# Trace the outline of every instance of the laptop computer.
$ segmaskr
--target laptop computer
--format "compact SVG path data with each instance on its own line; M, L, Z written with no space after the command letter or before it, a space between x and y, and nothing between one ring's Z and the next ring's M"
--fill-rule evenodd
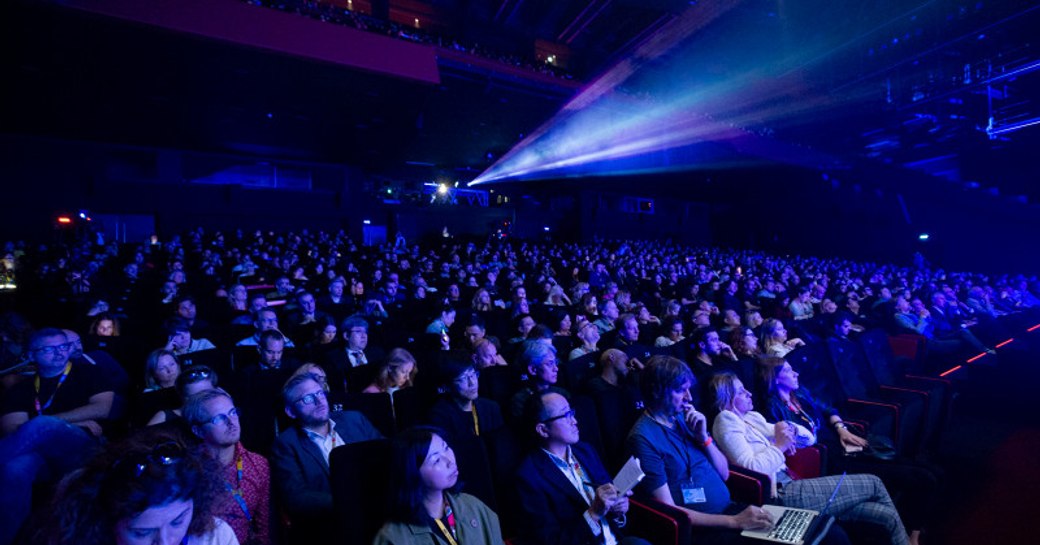
M822 511L810 510L766 504L761 507L773 517L775 522L772 528L757 530L745 530L740 534L745 537L792 545L817 545L827 533L835 520L833 516L826 514L847 474L843 473L840 478Z

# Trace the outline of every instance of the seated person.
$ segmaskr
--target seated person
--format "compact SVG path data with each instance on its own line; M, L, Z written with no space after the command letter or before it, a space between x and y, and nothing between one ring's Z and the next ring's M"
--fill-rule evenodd
M262 332L257 350L260 354L257 363L236 370L228 387L237 400L239 410L243 418L243 441L250 449L265 455L269 453L270 446L275 438L277 427L277 419L281 411L281 404L278 400L282 387L300 364L300 362L284 357L285 339L278 330L268 330Z
M352 316L344 320L340 328L345 344L344 349L329 352L323 366L329 376L329 384L333 389L346 391L346 379L350 369L361 367L373 363L379 364L385 356L382 350L374 345L370 346L368 333L369 325L367 321L357 316Z
M157 391L163 389L173 387L180 372L180 367L172 351L164 349L159 349L150 353L146 361L145 371L144 375L145 379L145 392Z
M222 502L220 479L203 453L186 444L182 435L168 430L150 428L139 431L122 441L111 445L65 482L59 490L50 514L62 523L48 525L42 529L38 542L47 545L89 545L152 543L192 545L231 545L239 543L231 527L218 516Z
M827 506L827 513L842 521L859 521L878 525L888 530L893 543L907 543L907 534L894 504L886 488L877 476L864 474L853 474L805 479L796 479L786 468L785 454L793 454L799 443L806 445L812 434L809 430L795 423L783 421L772 425L759 413L753 410L752 395L733 373L720 373L712 377L711 388L718 413L713 426L713 433L719 448L732 464L766 474L771 480L770 503L803 509L820 510ZM833 501L829 503L831 495L842 478L841 484ZM915 532L909 543L916 543L919 532Z
M612 347L622 350L630 356L646 357L644 355L649 353L649 348L640 343L640 327L637 317L633 314L627 313L620 316L616 321L616 336Z
M273 308L264 307L256 311L253 323L255 330L252 335L237 342L235 346L255 346L259 345L260 337L261 333L272 330L279 331L279 324L277 314ZM287 337L284 339L285 347L290 348L294 348L295 344Z
M641 376L641 387L647 409L632 428L626 442L627 452L637 457L646 476L636 488L635 494L677 507L685 513L694 530L697 543L707 544L751 542L740 537L740 530L769 528L774 522L771 516L762 508L732 503L725 481L730 476L727 460L708 433L706 417L693 407L689 389L695 385L695 378L684 362L670 356L654 356L647 364Z
M683 333L683 323L681 318L672 316L665 319L663 323L662 331L662 335L656 338L654 343L655 347L668 347L680 343L686 339Z
M392 452L391 491L392 503L388 522L381 528L373 541L373 545L396 545L426 543L435 544L504 545L498 516L476 497L460 492L454 452L436 429L427 427L416 427L402 432L395 438Z
M475 368L480 369L495 366L507 366L508 364L504 358L499 354L496 345L490 339L481 339L474 344L473 355L473 361Z
M765 355L780 357L786 357L786 355L799 346L804 346L805 342L799 338L788 338L788 333L782 321L778 319L769 319L764 322L761 327L761 347Z
M353 411L331 413L323 386L307 373L291 377L282 390L282 397L285 412L293 421L293 426L280 434L274 443L270 460L276 496L292 523L294 535L300 543L326 536L331 529L329 518L332 512L332 498L328 459L330 451L338 445L383 438L382 436L361 413Z
M480 373L469 361L448 358L442 362L439 369L440 379L439 391L445 396L430 409L430 422L445 432L447 441L453 441L460 438L492 433L503 427L504 423L500 407L496 402L479 397L479 381Z
M554 391L568 398L571 396L563 389L556 386L558 378L559 364L556 358L556 350L551 344L547 345L539 342L529 341L524 343L519 362L527 374L526 385L512 397L510 404L510 417L517 421L521 418L527 399L537 392L546 391Z
M593 448L581 442L577 419L566 398L556 393L542 392L529 398L524 413L524 430L532 436L535 447L518 468L516 483L524 522L520 530L529 541L540 545L621 544L629 545L646 544L642 539L622 536L631 493L619 494Z
M577 337L581 344L570 352L568 359L573 360L588 354L593 353L599 350L597 345L601 336L599 330L592 321L584 321L579 324L577 333Z
M441 310L439 316L435 319L426 327L425 332L431 335L446 335L451 327L455 323L456 312L455 308L451 306L444 306Z
M30 512L33 483L44 476L55 480L84 463L99 444L98 439L102 434L101 424L109 418L116 392L110 378L97 367L83 362L76 363L69 360L70 345L63 331L55 328L43 328L31 335L28 342L28 354L36 365L35 377L21 381L5 392L0 409L0 481L0 544L10 544Z
M267 460L262 456L246 449L239 440L241 432L238 412L230 395L222 389L214 388L190 397L184 409L184 417L191 426L192 432L201 442L203 450L219 464L224 483L222 495L225 499L216 515L230 525L240 543L261 545L272 543L271 518L270 472Z
M600 374L588 380L587 389L596 405L608 463L613 461L622 455L625 436L644 408L638 385L638 375L645 365L617 349L607 349L599 358Z
M213 343L204 338L199 338L193 339L191 327L187 321L181 318L175 317L167 320L165 324L165 328L167 336L167 343L163 349L173 352L177 356L200 351L214 349L217 347Z
M217 373L209 367L201 365L196 365L186 369L178 375L174 387L181 402L181 406L177 408L160 410L146 424L150 426L168 422L176 424L184 424L182 409L188 398L197 393L217 387L218 381Z
M392 394L398 390L413 386L418 369L414 355L402 348L394 348L388 355L385 362L381 364L375 380L364 389L362 393L387 393Z

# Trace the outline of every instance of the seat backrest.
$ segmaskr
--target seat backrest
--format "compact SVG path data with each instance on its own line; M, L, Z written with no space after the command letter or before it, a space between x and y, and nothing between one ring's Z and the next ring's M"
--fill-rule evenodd
M495 401L502 407L508 407L513 393L518 389L518 382L515 372L512 368L504 366L494 366L481 370L480 381L480 396Z
M794 454L785 454L786 464L793 476L799 479L803 479L819 477L822 473L822 455L820 450L815 446L798 449Z
M347 394L345 405L345 409L359 411L369 420L378 431L386 437L392 437L396 432L396 426L390 393L362 393L360 394Z
M588 380L597 375L598 363L601 352L597 351L592 353L587 354L561 364L562 370L560 374L561 382L560 386L573 392L583 391Z
M338 533L338 542L347 545L367 545L371 543L375 535L386 519L391 492L389 485L391 446L389 440L378 440L343 445L332 450L330 454L330 475L334 518Z
M495 492L493 475L486 447L480 437L469 437L455 438L450 446L454 450L459 471L459 478L463 485L464 491L478 498L494 510L498 504Z
M894 353L888 339L888 335L882 330L876 329L864 332L860 337L859 341L864 353L871 371L878 383L886 385L893 385L897 383L900 374Z
M395 392L392 397L393 405L393 411L396 430L403 430L418 424L423 417L423 399L422 392L415 387L409 387Z
M817 398L839 408L844 405L845 395L840 389L838 380L829 361L829 354L825 347L817 343L800 347L789 353L785 358L800 375L799 380L801 386L807 389Z
M584 395L576 395L571 398L569 402L571 407L574 411L579 424L581 440L594 448L600 456L601 460L606 459L604 456L604 444L602 434L600 428L600 420L595 403L592 398Z
M877 394L878 387L870 370L865 357L859 345L851 340L832 337L825 340L830 356L830 360L845 397L864 399L869 399Z

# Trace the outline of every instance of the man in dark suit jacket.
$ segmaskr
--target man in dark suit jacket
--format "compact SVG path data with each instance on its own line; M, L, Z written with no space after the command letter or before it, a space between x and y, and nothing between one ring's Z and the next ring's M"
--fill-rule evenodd
M280 434L274 443L271 459L272 479L280 504L291 520L295 542L309 542L311 537L319 538L331 530L332 497L329 468L329 454L333 448L345 444L384 438L361 413L350 411L331 413L323 387L309 373L290 378L283 391L286 412L294 421L294 426Z
M529 398L524 411L525 428L533 432L537 446L518 468L517 486L524 523L521 530L525 538L540 545L612 545L620 543L626 545L649 544L640 538L620 536L629 505L627 495L619 494L595 452L590 446L580 442L577 422L566 398L554 392L544 392Z
M359 391L370 383L385 357L385 352L378 347L369 345L368 338L369 324L362 318L353 316L344 320L340 329L346 346L342 349L330 351L322 365L328 376L328 383L335 391Z

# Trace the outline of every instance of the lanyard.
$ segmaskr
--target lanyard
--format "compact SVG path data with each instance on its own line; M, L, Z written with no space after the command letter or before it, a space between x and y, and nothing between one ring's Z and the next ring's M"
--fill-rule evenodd
M685 437L679 434L675 429L667 427L647 412L646 415L663 428L664 433L670 445L677 451L681 453L686 471L686 478L688 481L692 480L692 467L693 463L692 458L685 444ZM672 420L676 426L682 426L685 431L682 418L676 418ZM681 441L676 441L674 435L679 435Z
M251 516L242 492L243 466L243 459L240 455L236 462L237 487L233 488L226 480L225 485L227 489L231 494L242 510L248 522L251 521Z
M459 545L456 530L456 524L454 515L450 504L445 496L444 500L445 510L445 518L447 521L447 527L441 519L435 519L435 522L439 529L450 545Z
M544 451L558 468L565 472L568 479L577 486L580 486L580 491L590 504L594 498L595 494L595 490L587 473L569 449L566 454L567 459L562 459L546 450Z
M476 407L476 403L474 402L471 407L471 411L475 433L476 436L480 437L480 430L478 416Z
M792 403L787 403L787 409L795 413L795 415L807 424L813 434L816 435L817 423L815 419L810 417L803 407L801 407L801 404L796 402L793 398L793 393L792 396Z
M41 380L39 374L35 377L35 393L34 404L37 415L42 414L42 411L48 409L53 402L58 390L66 380L72 368L72 362L68 361L60 378L54 390L51 394L46 403L41 406L41 403L39 397L41 386Z

